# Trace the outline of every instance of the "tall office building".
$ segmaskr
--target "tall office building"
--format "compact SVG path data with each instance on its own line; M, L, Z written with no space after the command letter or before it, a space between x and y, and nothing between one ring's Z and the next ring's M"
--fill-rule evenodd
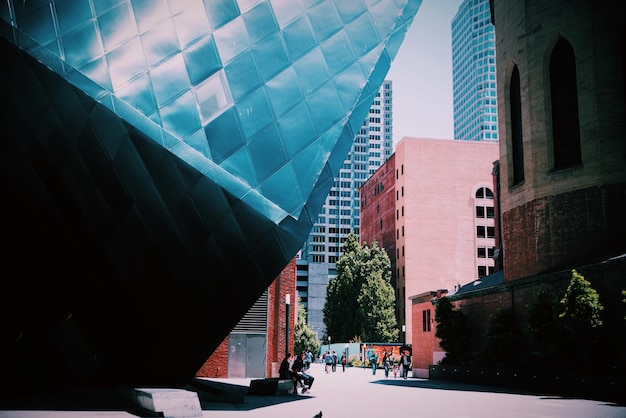
M452 22L453 101L454 105L454 138L460 140L483 141L498 141L498 127L496 70L495 30L491 21L490 6L489 0L464 0Z
M351 150L334 180L331 190L297 261L297 284L298 294L308 313L307 323L322 337L325 329L322 312L326 296L326 288L330 278L336 277L336 264L341 253L342 244L350 233L360 235L360 198L359 189L371 175L375 173L391 155L393 151L392 124L393 107L392 100L392 81L385 79L371 106L368 114L355 137Z

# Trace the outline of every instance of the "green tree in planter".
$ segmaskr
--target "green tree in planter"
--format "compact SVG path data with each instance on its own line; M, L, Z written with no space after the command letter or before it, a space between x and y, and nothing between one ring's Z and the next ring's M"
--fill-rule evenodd
M456 309L448 297L444 297L437 300L435 312L435 318L437 325L435 336L439 339L441 348L447 353L440 363L444 365L464 365L468 364L470 357L470 343L469 332L467 326L467 320L465 314L461 311Z
M593 360L598 345L599 331L602 324L601 315L603 308L597 292L585 278L575 270L572 270L572 276L568 287L560 303L561 307L559 317L564 331L560 340L564 345L560 351L561 356L571 362L571 368L581 368L589 370L594 367Z
M321 345L316 333L306 322L306 310L302 304L300 298L298 298L298 310L297 314L298 316L294 331L294 353L300 353L303 351L309 350L313 353L318 353Z
M502 308L491 316L488 328L486 334L486 342L480 353L480 362L482 366L512 368L517 368L521 366L524 349L524 345L523 334L515 319L513 311L509 308Z

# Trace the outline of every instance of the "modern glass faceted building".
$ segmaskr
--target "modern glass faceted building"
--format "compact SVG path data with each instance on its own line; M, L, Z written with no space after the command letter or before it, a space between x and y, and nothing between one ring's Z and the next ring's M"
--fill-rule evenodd
M210 0L9 1L0 6L0 83L4 108L0 177L3 186L2 227L9 249L3 253L4 274L1 332L4 387L26 384L35 371L42 384L87 384L102 382L130 384L177 385L187 381L303 245L421 1L417 0Z

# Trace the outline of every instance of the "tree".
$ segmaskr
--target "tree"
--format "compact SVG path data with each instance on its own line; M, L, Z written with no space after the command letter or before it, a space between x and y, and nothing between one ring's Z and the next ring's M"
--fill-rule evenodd
M572 270L572 275L567 289L560 303L560 311L559 316L564 332L559 341L563 348L559 353L570 363L569 367L593 369L592 362L595 356L595 350L598 344L599 332L602 322L600 314L603 309L598 293L584 277L575 270Z
M362 328L361 338L366 341L387 342L397 341L399 332L396 327L395 310L395 293L392 287L384 281L380 272L374 272L366 281L358 298L359 314L361 321ZM394 327L389 327L391 323Z
M441 364L452 365L465 365L470 356L469 332L467 326L467 320L465 314L461 311L456 309L448 297L444 297L437 300L435 312L435 318L437 325L435 335L440 341L439 345L446 353L444 359L442 359Z
M355 234L350 234L343 245L343 252L337 264L337 277L330 280L327 289L326 301L323 309L324 321L326 328L326 334L331 336L336 341L348 341L354 338L359 338L363 339L367 336L380 342L391 342L397 340L397 323L394 315L395 299L395 293L391 283L391 264L387 253L374 241L371 246L365 244L361 247Z
M297 302L298 310L297 314L298 316L294 331L294 353L300 353L303 351L309 350L313 353L318 353L321 345L316 333L306 322L306 310L302 304L299 297Z

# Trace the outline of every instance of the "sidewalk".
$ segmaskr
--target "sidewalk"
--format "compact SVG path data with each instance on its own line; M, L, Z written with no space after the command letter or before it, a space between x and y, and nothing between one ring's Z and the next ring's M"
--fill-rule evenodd
M316 378L309 395L251 396L246 394L251 379L202 379L206 384L223 392L216 397L224 402L215 402L216 395L207 397L200 393L203 417L248 418L312 418L321 411L323 418L375 417L390 418L419 417L478 417L482 418L523 417L626 417L626 406L601 401L581 399L569 399L553 395L443 381L412 378L405 379L384 376L384 370L380 369L373 375L371 369L347 368L345 374L339 365L335 373L325 373L323 364L313 364L309 373ZM143 416L102 398L99 403L90 403L84 398L42 402L27 408L0 409L0 417L21 418L114 418Z

